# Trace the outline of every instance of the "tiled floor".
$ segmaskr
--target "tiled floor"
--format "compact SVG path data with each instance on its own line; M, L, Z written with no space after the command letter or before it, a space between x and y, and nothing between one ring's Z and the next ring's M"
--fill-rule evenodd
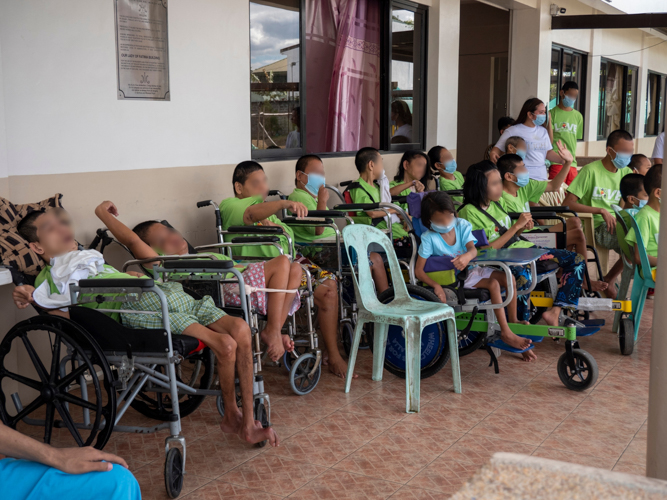
M611 314L596 315L607 319L607 326L599 333L581 340L581 346L595 357L601 374L595 387L582 394L567 390L559 380L554 364L563 351L563 345L547 340L537 346L538 361L529 365L506 353L500 359L501 374L495 376L484 351L462 358L463 395L453 394L449 364L437 375L422 382L420 414L405 414L405 382L385 372L383 382L371 382L371 352L362 350L350 394L343 394L343 382L326 373L313 393L303 398L292 394L285 373L276 367L265 370L266 388L272 399L272 421L283 442L279 448L250 448L235 437L223 435L216 426L220 419L211 398L182 423L187 441L187 473L182 497L188 500L234 498L271 499L278 497L356 499L379 498L421 499L442 498L454 493L494 452L504 451L528 454L643 475L645 466L650 337L653 301L648 300L639 342L632 356L621 356L616 336L611 333ZM149 436L114 433L106 449L128 458L146 499L165 498L163 470L165 432Z

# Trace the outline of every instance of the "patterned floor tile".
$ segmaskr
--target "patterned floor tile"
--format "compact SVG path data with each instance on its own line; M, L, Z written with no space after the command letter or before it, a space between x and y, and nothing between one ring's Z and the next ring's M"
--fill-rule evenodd
M234 484L224 482L220 480L214 480L186 496L187 500L276 500L284 497L270 494L259 490L253 490Z
M242 486L247 488L261 490L268 493L285 496L289 495L328 469L305 462L296 461L264 453L239 466L219 478L220 480Z
M407 485L398 490L391 498L393 500L440 500L443 498L443 494L439 492L427 490L413 486Z
M426 490L435 491L445 495L452 495L480 468L480 464L461 460L451 460L440 457L430 464L410 481L408 485Z
M556 450L542 446L533 451L533 456L555 460L573 463L585 466L611 470L617 462L612 458L604 458L587 455L580 453L573 453L570 451Z
M336 470L329 470L316 478L292 494L289 498L306 499L366 500L385 499L391 497L401 486L400 484L373 478L357 474L353 474Z

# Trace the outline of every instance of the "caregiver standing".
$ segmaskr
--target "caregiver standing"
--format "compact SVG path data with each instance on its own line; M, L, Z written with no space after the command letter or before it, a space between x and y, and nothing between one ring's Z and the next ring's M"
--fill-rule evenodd
M490 158L492 162L496 163L499 157L505 153L505 143L508 138L515 136L521 137L526 142L527 152L524 163L528 170L530 179L541 181L548 181L548 175L545 160L555 163L560 163L564 161L553 149L548 130L548 115L545 104L539 99L531 98L525 102L518 117L512 126L505 130L490 153Z

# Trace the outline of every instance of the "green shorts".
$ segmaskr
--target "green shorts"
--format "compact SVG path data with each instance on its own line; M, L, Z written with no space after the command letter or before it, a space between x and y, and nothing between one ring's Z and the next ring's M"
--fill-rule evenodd
M196 300L183 291L182 284L175 282L155 283L165 293L168 305L170 329L172 334L182 334L185 329L191 325L196 323L207 326L225 316L224 312L216 307L211 297L207 296L200 300ZM153 315L143 314L122 313L121 318L124 325L130 328L147 329L163 329L162 314ZM161 312L160 298L154 293L144 293L139 301L126 303L124 308L139 311L152 311Z
M620 244L619 246L617 235L609 232L605 223L603 223L595 228L595 242L599 245L610 250L613 250L620 254L621 253Z

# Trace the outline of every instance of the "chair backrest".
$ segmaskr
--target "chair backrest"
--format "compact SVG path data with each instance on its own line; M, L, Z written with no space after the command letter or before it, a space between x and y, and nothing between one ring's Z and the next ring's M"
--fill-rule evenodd
M648 257L641 233L634 217L627 212L623 211L628 217L622 216L628 220L629 220L630 224L629 228L634 229L636 241L640 258L640 269L639 269L641 277L645 280L653 281L652 274L652 268L649 262ZM633 251L633 263L634 261L634 248Z
M539 204L543 206L562 206L566 194L565 189L562 185L558 191L551 192L547 192L543 193L539 200Z
M378 244L386 254L392 278L395 299L405 299L409 298L399 263L392 244L386 233L372 226L357 224L346 226L343 230L343 237L345 248L350 262L355 262L351 249L356 253L358 273L352 273L354 286L361 306L370 312L380 306L373 284L370 268L369 260L367 256L370 244Z
M617 237L622 253L622 257L626 265L631 268L634 268L634 248L630 247L625 239L631 225L630 219L632 218L632 215L626 211L622 209L617 205L611 205L615 213L617 221L616 232Z

